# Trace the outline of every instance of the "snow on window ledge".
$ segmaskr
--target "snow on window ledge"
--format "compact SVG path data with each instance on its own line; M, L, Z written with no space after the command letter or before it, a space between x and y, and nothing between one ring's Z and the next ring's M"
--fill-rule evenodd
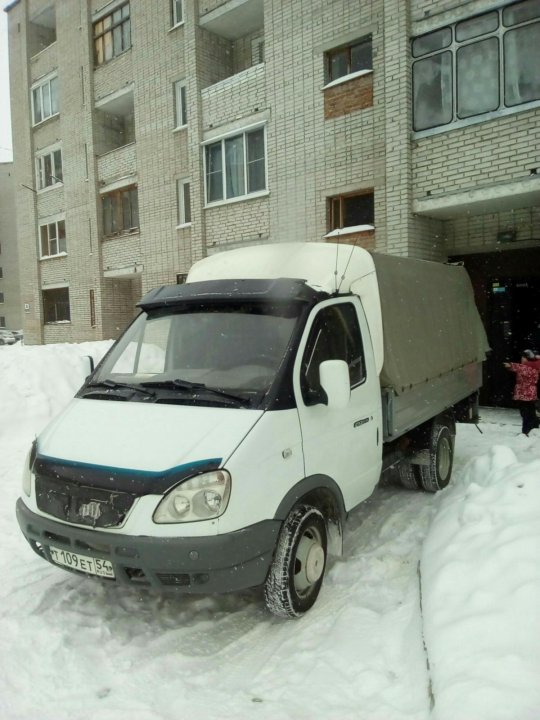
M334 80L325 85L322 89L323 91L337 85L342 84L356 78L373 73L373 69L365 69L356 72L345 75Z
M47 260L55 258L63 257L67 257L67 252L64 251L53 255L40 256L40 260Z
M330 232L325 235L326 238L331 237L335 237L348 234L372 231L376 228L370 224L366 224L364 225L350 226L334 230Z

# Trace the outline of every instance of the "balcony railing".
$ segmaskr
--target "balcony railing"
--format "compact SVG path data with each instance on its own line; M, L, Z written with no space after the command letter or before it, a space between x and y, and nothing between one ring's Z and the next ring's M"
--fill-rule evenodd
M136 153L136 143L131 143L121 147L117 148L106 153L98 157L97 161L98 179L102 185L107 185L121 178L136 175L137 170Z

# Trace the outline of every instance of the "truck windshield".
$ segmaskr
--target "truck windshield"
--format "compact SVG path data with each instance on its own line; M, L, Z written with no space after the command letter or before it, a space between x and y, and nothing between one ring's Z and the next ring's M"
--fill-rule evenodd
M159 401L215 403L230 404L236 400L246 406L255 407L268 391L283 359L299 314L299 306L293 303L280 303L272 304L250 303L203 306L187 303L180 307L161 309L142 313L119 339L92 379L90 387L99 386L125 392L126 385L134 389L145 389ZM129 399L142 400L146 395L135 391Z

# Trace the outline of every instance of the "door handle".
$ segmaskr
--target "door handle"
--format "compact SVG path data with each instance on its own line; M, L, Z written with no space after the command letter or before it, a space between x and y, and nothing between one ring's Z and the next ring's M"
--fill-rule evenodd
M360 426L370 421L373 418L367 417L366 418L360 419L354 422L353 428L354 427L355 428Z

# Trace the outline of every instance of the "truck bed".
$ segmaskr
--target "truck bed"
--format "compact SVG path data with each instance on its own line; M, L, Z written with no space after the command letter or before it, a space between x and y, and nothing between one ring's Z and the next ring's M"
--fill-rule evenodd
M478 390L482 383L482 363L489 348L485 332L477 311L470 279L463 267L373 253L379 289L383 323L384 364L380 375L383 404L384 440L391 440L396 438L462 400Z

